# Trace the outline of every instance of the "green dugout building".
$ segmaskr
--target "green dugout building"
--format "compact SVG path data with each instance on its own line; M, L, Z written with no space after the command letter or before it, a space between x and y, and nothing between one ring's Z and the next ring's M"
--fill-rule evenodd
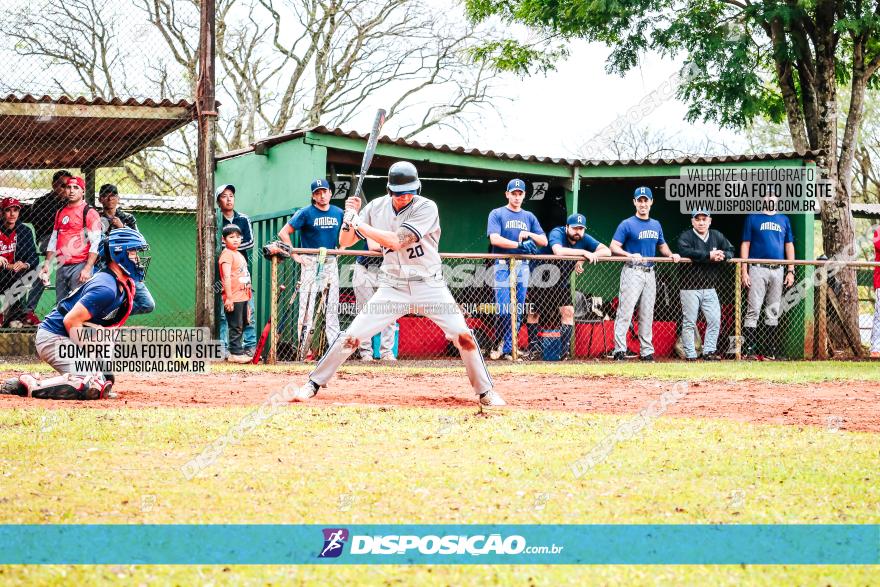
M665 198L665 180L680 177L683 167L798 167L814 165L819 152L613 161L562 159L486 151L381 137L364 190L368 200L385 194L385 173L394 161L405 159L416 164L423 183L422 193L438 203L442 228L441 251L446 252L483 253L487 251L486 223L490 210L506 204L504 192L507 181L515 176L525 180L529 188L523 207L535 213L546 232L563 223L574 210L587 216L588 232L607 245L620 221L633 214L632 195L635 188L645 184L655 192L651 216L659 220L674 251L677 234L690 226L690 217L681 213L678 204ZM246 148L217 156L216 184L236 184L236 208L252 218L258 247L272 238L295 210L310 204L309 182L318 177L326 177L336 186L332 203L342 206L346 196L352 191L368 136L321 126L266 138ZM812 298L810 289L799 311L790 312L788 347L790 357L812 354ZM791 215L797 259L812 259L814 249L813 214ZM715 215L712 227L721 230L735 246L739 245L744 215ZM617 279L605 279L590 292L608 299L616 295ZM267 283L266 263L255 267L254 283ZM263 322L268 301L260 298L256 317ZM811 267L798 273L798 278L810 276ZM733 296L733 286L728 293L720 292L722 299Z

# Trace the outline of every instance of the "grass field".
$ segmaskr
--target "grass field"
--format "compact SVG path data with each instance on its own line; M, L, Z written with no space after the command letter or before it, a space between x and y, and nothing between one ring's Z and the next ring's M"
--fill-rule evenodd
M465 523L880 523L880 435L806 427L743 424L731 420L660 418L631 439L618 443L605 462L576 479L570 466L632 416L525 410L480 416L474 410L337 406L286 408L226 450L214 464L190 482L180 473L181 466L242 419L252 408L111 409L34 408L0 410L1 522L17 523ZM878 567L748 566L744 567L476 566L396 567L137 567L0 567L0 582L5 584L106 583L122 579L141 584L351 582L374 584L656 584L876 584L880 579ZM662 364L616 364L500 366L496 369L539 371L548 367L559 373L682 379L736 380L745 377L772 381L879 380L880 369L869 363L764 363L704 365Z

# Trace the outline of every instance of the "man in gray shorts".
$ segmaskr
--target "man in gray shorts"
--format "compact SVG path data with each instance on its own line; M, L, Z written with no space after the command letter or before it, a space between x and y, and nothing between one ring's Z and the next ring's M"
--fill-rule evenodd
M743 322L745 343L743 353L747 357L773 359L778 356L780 349L778 326L783 285L790 288L794 282L794 265L784 265L778 261L794 259L793 233L790 221L785 215L771 212L746 216L741 247L741 257L745 259L759 259L763 262L742 264L742 284L748 291L748 308ZM763 305L766 330L759 346L757 323Z

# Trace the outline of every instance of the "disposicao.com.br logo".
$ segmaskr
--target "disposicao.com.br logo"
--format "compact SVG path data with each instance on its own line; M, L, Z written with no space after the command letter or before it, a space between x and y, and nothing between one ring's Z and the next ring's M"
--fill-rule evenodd
M549 554L560 554L564 547L555 545L545 546L528 546L524 537L520 535L510 535L503 538L501 534L455 535L353 535L349 537L347 529L324 529L324 551L328 546L328 535L345 536L350 542L349 555L404 555L416 552L423 555L470 555L474 556L491 555ZM330 556L337 557L343 552L341 543ZM327 557L329 553L323 553L318 557ZM329 542L336 546L332 540Z

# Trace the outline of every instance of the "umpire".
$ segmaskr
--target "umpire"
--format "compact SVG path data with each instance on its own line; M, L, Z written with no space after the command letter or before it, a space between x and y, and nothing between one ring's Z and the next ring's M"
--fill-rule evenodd
M721 310L716 288L723 270L723 264L734 256L735 248L721 232L710 228L711 217L708 211L697 210L692 213L692 228L682 232L678 239L678 251L680 255L691 259L692 263L679 265L680 296L683 314L682 329L682 339L686 360L693 361L697 358L694 339L696 322L700 311L705 315L706 329L702 359L707 360L716 360L720 358L716 352L721 320Z
M749 357L757 357L757 325L762 306L764 307L765 318L764 323L767 328L767 343L763 358L774 360L779 351L778 325L783 285L790 288L794 282L794 267L790 265L786 266L776 260L794 260L793 232L788 216L769 211L761 214L751 214L747 216L744 227L741 248L741 258L746 259L761 259L767 262L752 264L744 263L742 267L742 282L744 287L748 288L748 307L744 321L745 355Z

